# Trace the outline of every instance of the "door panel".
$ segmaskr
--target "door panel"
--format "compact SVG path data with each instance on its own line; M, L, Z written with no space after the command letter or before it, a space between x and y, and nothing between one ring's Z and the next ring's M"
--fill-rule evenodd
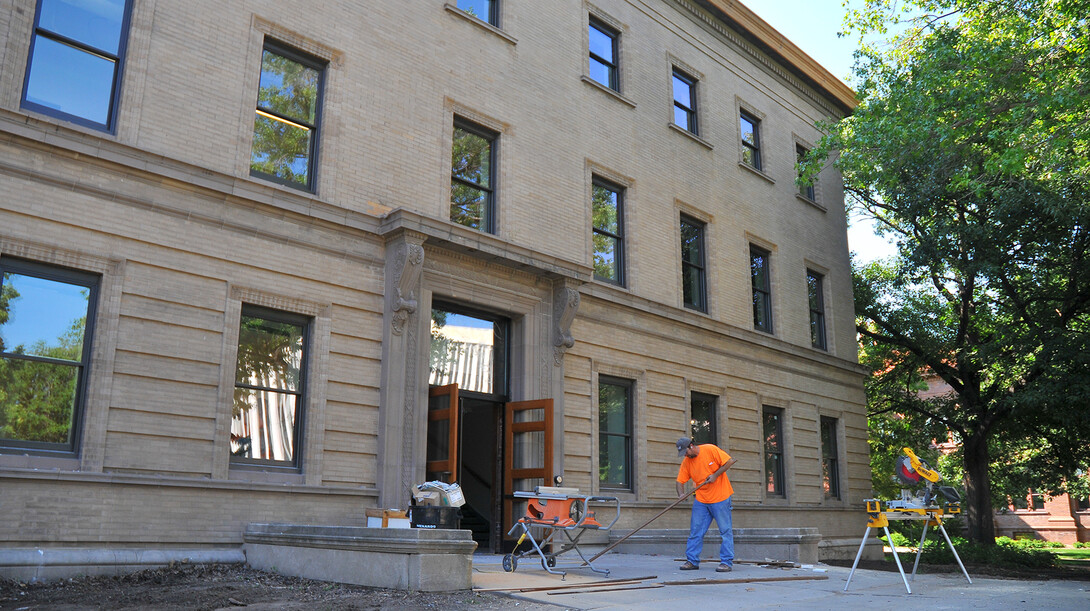
M540 400L506 403L504 423L505 436L504 453L504 505L503 516L504 532L509 529L514 520L523 515L518 511L524 511L524 502L516 504L512 494L517 490L531 491L535 485L552 485L553 445L552 416L553 399Z
M457 481L458 465L458 422L459 408L457 384L443 386L431 387L429 393L427 437L426 480L441 480L451 484Z

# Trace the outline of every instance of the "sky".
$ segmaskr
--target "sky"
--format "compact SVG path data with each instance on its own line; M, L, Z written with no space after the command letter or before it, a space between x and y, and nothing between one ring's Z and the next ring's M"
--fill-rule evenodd
M851 85L850 76L856 42L853 38L837 38L837 32L841 29L845 10L840 0L743 0L743 4L772 26L835 76ZM874 234L873 228L869 221L851 218L849 222L849 247L864 262L893 254L894 249L887 240ZM857 0L853 4L857 6L862 4Z

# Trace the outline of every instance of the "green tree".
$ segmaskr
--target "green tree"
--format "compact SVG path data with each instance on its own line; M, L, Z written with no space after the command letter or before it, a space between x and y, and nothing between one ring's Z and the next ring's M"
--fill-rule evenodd
M857 54L856 73L860 103L853 115L829 127L829 134L804 165L803 181L814 174L818 161L835 151L850 205L878 222L899 245L896 258L855 268L855 295L859 332L865 341L881 347L884 361L871 388L919 426L941 426L961 441L970 539L993 544L992 470L1023 468L1039 489L1060 489L1090 457L1090 446L1084 442L1090 429L1090 223L1090 107L1089 0L868 0L847 15L848 32L864 37L899 30L886 44L865 43ZM923 374L935 376L950 386L950 395L926 401L911 397ZM1031 462L1024 453L1007 453L1022 445L1034 448Z

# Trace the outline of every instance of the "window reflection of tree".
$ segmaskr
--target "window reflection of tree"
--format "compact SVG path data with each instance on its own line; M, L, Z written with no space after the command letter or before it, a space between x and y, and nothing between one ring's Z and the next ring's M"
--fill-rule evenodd
M248 458L279 461L293 461L295 454L295 427L301 392L301 366L303 355L303 327L297 324L273 321L254 316L243 315L240 329L231 437L232 455Z
M28 346L23 344L7 347L0 332L0 437L6 439L53 444L71 444L79 378L81 374L85 331L90 291L86 289L59 282L35 279L39 282L48 283L55 290L77 290L82 297L84 315L72 320L67 329L52 343L40 338ZM15 319L12 313L21 295L16 287L18 274L4 273L0 288L0 331L7 324L14 325ZM32 290L26 299L32 304L40 299Z

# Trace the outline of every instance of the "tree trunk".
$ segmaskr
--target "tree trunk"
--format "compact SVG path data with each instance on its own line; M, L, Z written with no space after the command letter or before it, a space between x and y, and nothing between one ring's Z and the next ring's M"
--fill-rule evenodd
M995 531L994 516L990 494L989 456L986 435L975 433L966 438L963 445L965 480L967 496L964 508L968 519L968 539L985 545L995 545Z

